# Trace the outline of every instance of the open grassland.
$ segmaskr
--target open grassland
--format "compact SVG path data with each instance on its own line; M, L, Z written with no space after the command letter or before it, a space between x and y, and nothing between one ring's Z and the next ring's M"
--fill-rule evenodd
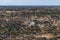
M18 9L0 9L0 40L60 40L60 8L38 8L30 9L32 8L24 9L26 8L22 8Z

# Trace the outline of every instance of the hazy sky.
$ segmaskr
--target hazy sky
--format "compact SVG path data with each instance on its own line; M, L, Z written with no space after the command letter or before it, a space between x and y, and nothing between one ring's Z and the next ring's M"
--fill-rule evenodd
M0 5L60 5L60 0L0 0Z

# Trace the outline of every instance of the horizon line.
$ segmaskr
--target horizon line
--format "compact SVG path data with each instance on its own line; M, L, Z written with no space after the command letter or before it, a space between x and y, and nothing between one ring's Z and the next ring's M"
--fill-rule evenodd
M19 6L13 6L15 5L11 6L5 6L7 5L3 6L5 5L1 6L0 7L1 8L43 8L48 7L49 8L53 8L57 7L58 8L59 7L60 9L60 5L58 6L54 5L56 6L50 5L44 5L38 6L34 6L26 5L28 6L25 5L21 6L23 5Z

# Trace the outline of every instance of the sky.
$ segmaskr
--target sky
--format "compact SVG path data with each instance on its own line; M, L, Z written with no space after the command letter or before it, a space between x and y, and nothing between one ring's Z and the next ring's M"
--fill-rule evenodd
M40 5L38 6L43 5L60 5L60 0L0 0L0 5L8 5L6 6L13 5L30 5L34 6L35 5Z

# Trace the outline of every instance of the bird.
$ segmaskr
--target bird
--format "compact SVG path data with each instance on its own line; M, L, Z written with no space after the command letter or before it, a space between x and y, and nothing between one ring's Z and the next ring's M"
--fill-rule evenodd
M34 26L35 24L35 23L32 19L29 23L29 26Z

